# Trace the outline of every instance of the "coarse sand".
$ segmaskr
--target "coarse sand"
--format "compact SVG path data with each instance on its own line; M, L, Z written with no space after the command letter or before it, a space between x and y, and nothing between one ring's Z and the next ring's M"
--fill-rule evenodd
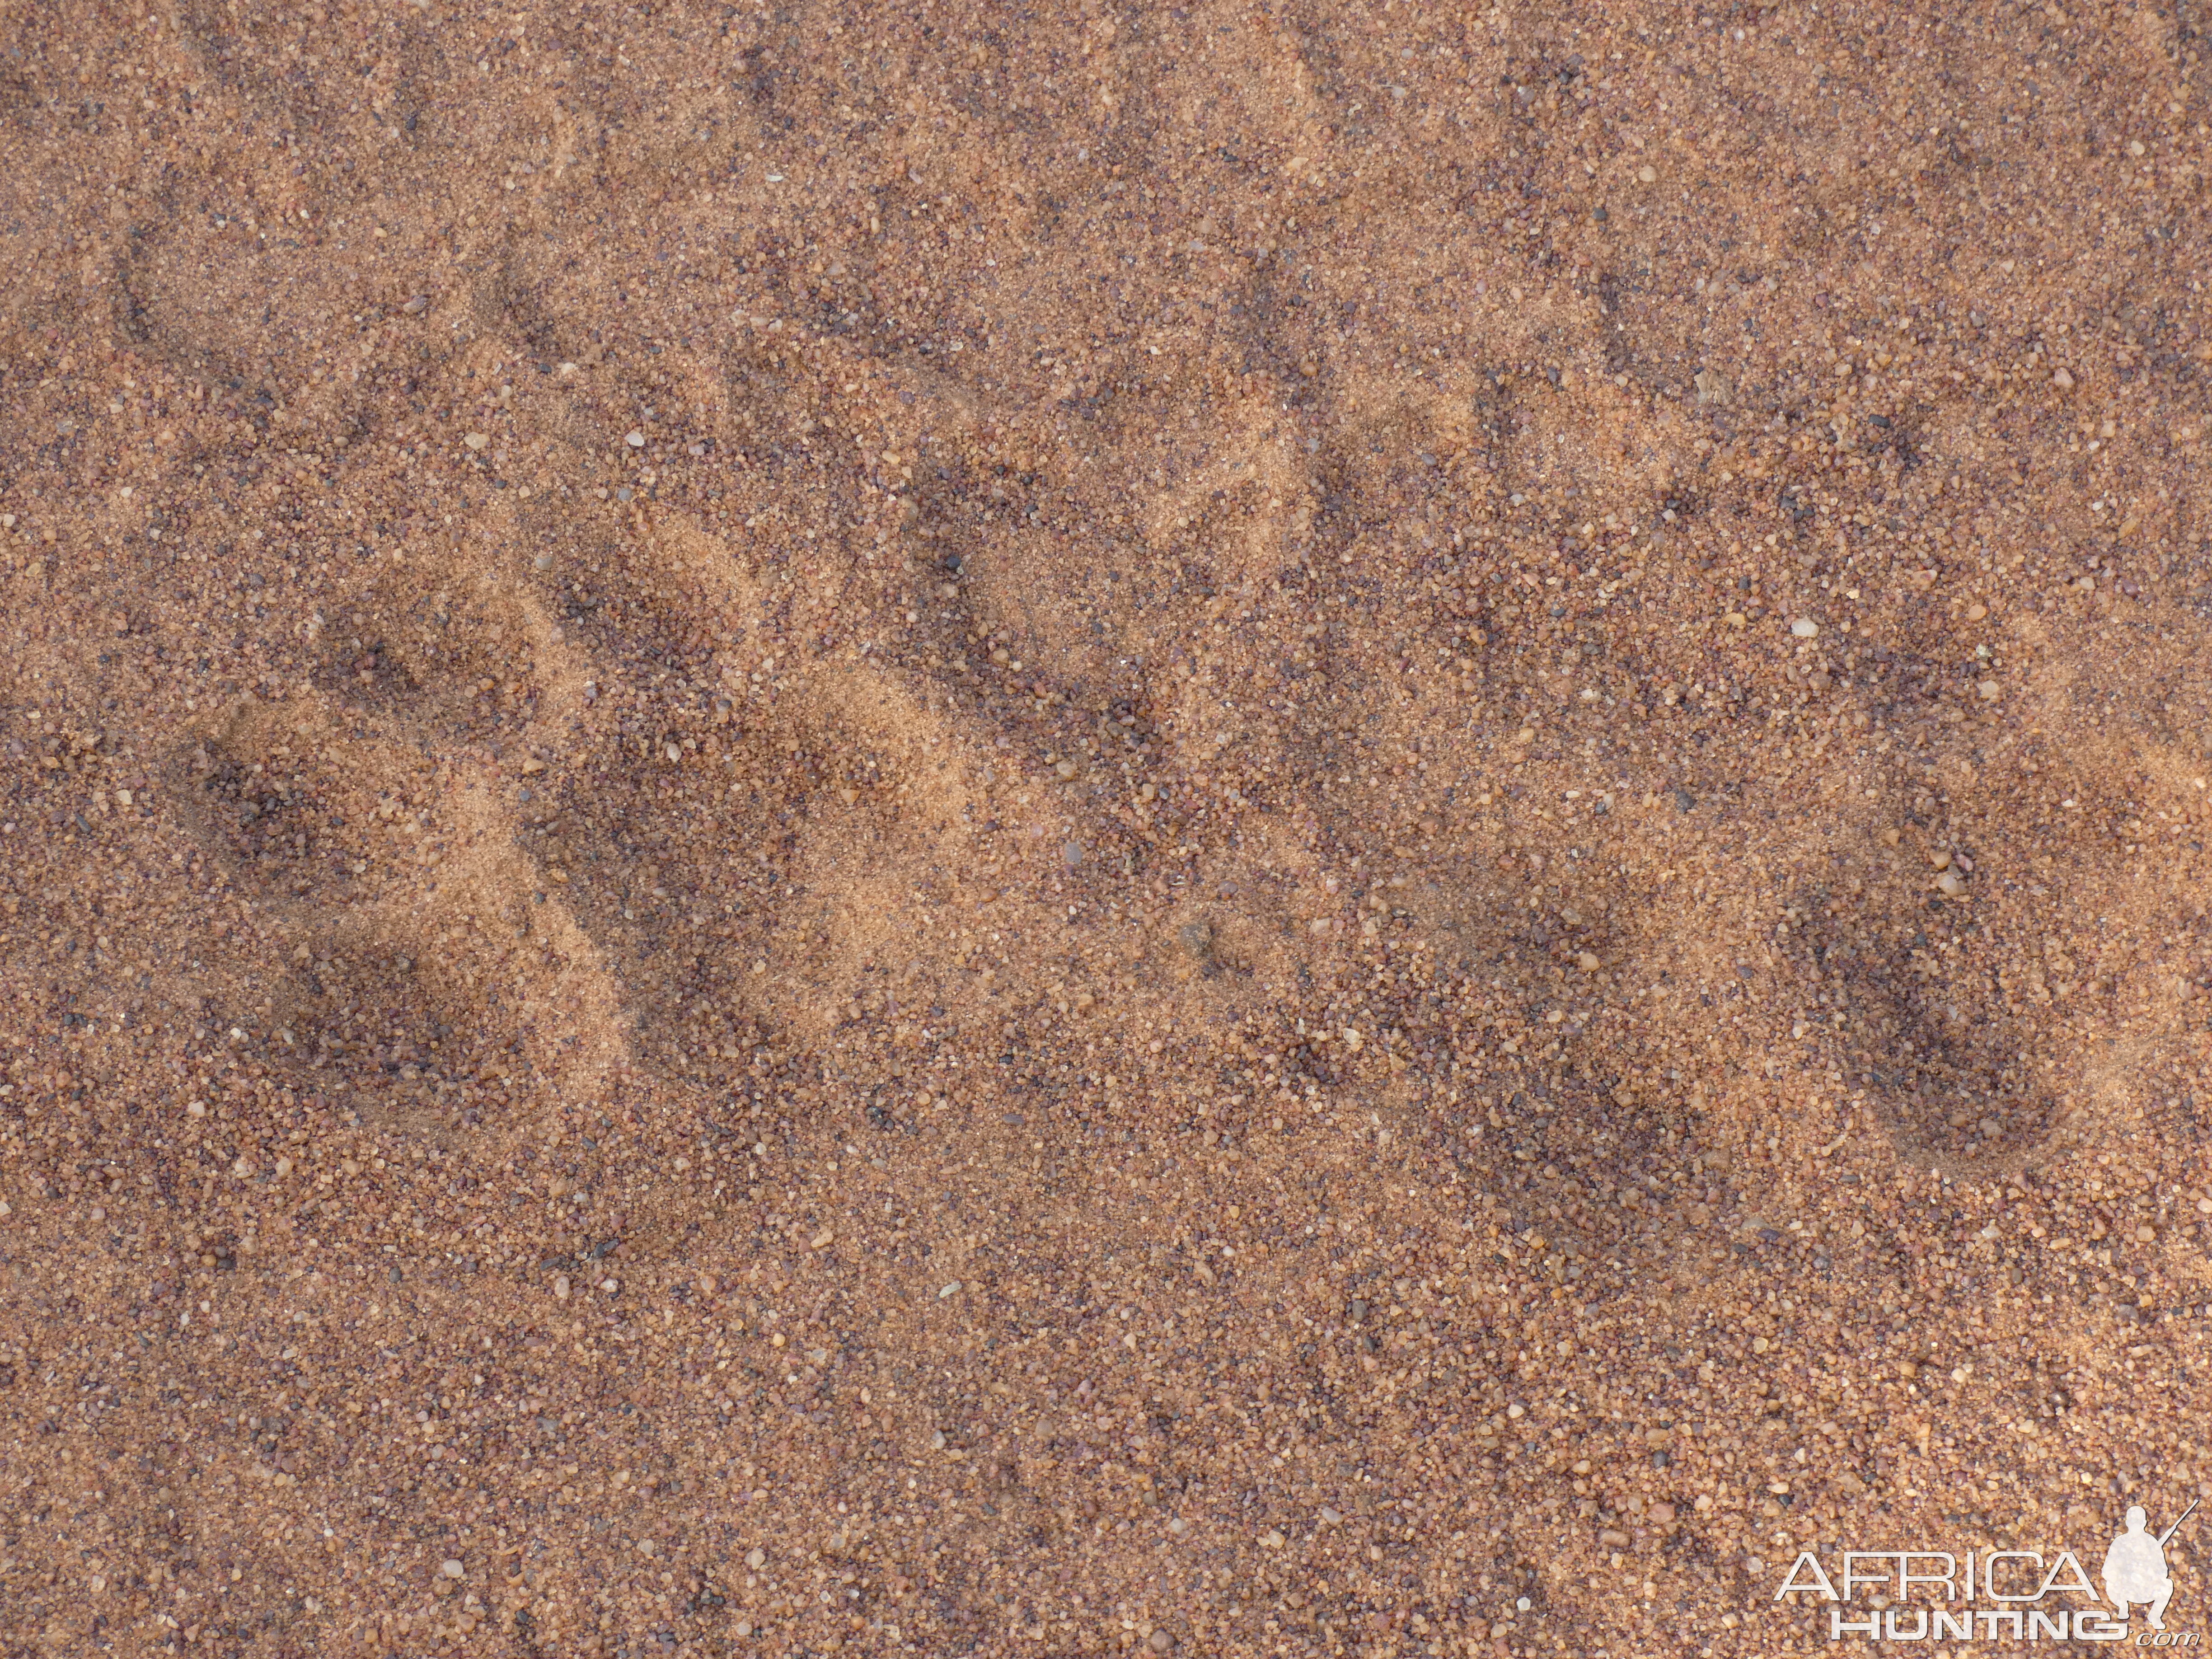
M1776 1591L1803 1551L2073 1549L2093 1571L2131 1503L2160 1531L2212 1483L2206 1440L2208 931L2207 100L2193 9L2157 4L1037 7L64 0L0 13L0 1649L10 1655L1760 1656L1826 1647L1832 1603ZM2172 1538L2172 1632L2203 1628L2202 1516Z

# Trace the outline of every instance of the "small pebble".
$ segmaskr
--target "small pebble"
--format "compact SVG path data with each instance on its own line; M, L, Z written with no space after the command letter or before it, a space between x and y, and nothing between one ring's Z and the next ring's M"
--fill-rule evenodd
M627 434L624 441L631 448L642 448L647 440L642 431L634 429Z
M1078 866L1083 860L1083 850L1078 843L1071 842L1065 843L1061 850L1062 862L1069 867Z
M465 1569L463 1562L456 1559L447 1559L442 1562L441 1571L446 1577L459 1581L465 1576Z
M1791 623L1790 631L1796 637L1808 640L1816 637L1820 630L1818 623L1809 618L1799 618Z

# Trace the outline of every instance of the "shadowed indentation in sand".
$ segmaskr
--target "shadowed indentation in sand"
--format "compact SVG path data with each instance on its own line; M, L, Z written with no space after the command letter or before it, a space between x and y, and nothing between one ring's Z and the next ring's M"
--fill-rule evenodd
M2047 1081L2029 1061L2020 1022L2005 1011L2005 994L1989 957L2006 956L2010 940L1978 940L1991 949L1965 959L1947 924L1960 917L1911 913L1850 924L1827 914L1826 893L1799 895L1807 925L1790 934L1789 954L1801 994L1800 1016L1791 1030L1865 1091L1873 1115L1885 1122L1907 1156L1931 1153L2019 1158L2038 1152L2062 1106Z
M319 791L283 775L272 775L250 755L217 740L195 748L190 766L198 797L193 816L209 847L252 882L295 897L343 882L343 870L331 837L335 828Z
M359 714L403 720L441 744L514 741L536 721L550 671L541 660L544 642L531 605L467 588L410 592L396 583L379 583L357 592L319 625L309 683L340 720Z
M377 1122L427 1131L476 1126L490 1115L496 1129L511 1127L500 1110L509 1092L530 1089L536 1069L518 1029L513 993L480 984L467 961L434 946L408 945L365 932L299 948L281 981L268 1053L287 1061L302 1085Z
M163 767L174 812L189 834L246 890L285 904L330 904L353 890L365 847L366 825L377 810L371 799L349 784L313 738L293 727L279 710L241 711L171 753Z

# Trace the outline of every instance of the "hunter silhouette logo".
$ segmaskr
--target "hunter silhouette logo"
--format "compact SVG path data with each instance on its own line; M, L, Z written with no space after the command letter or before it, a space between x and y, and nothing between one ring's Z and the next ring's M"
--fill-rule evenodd
M2164 1617L2177 1589L2165 1548L2199 1505L2194 1500L2162 1533L2150 1533L2148 1512L2140 1504L2126 1510L2124 1528L2103 1555L2101 1597L2075 1553L2014 1549L1844 1551L1832 1559L1835 1578L1812 1550L1800 1553L1774 1595L1777 1601L1803 1595L1829 1603L1829 1640L1860 1634L1871 1641L1916 1643L1953 1641L2126 1641L2134 1608L2144 1609L2144 1626L2134 1635L2136 1646L2196 1648L2197 1633L2168 1632Z
M2165 1545L2198 1504L2194 1501L2165 1533L2154 1538L2147 1532L2148 1513L2142 1506L2130 1506L2125 1516L2126 1529L2113 1541L2104 1559L2102 1576L2108 1598L2125 1620L2132 1603L2146 1604L2148 1626L2154 1631L2164 1631L2163 1615L2175 1589L2165 1558Z

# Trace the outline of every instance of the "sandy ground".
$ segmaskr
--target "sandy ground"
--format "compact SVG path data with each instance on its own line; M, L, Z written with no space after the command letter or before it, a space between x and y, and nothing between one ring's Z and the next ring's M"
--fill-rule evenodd
M2203 71L2172 7L1528 8L252 4L7 8L0 382L0 1645L11 1654L1759 1655L1826 1645L1824 1607L1772 1593L1799 1550L2105 1547L2133 1501L2161 1528L2205 1484L2207 731ZM2203 1626L2197 1522L2173 1540L2176 1630Z

